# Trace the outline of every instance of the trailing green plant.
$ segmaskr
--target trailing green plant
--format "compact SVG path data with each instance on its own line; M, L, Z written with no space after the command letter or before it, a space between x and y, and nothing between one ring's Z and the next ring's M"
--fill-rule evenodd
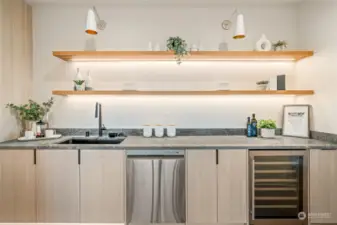
M42 120L45 115L49 112L51 108L54 103L54 99L50 98L47 102L43 102L42 104L38 104L38 103L32 100L28 100L28 104L16 105L12 103L8 103L5 108L9 108L14 111L15 111L21 120L33 121L37 121Z
M84 80L74 80L74 83L77 85L81 85L86 81Z
M277 42L272 44L272 47L274 51L276 51L278 47L288 48L287 47L288 45L286 41L282 40L280 40Z
M276 123L274 120L270 120L271 119L267 120L260 120L258 123L258 128L263 129L275 129L277 128Z
M255 84L259 85L264 85L269 83L269 81L260 81Z
M188 50L186 49L188 48L187 45L186 41L181 38L177 36L178 37L169 37L169 39L167 41L167 49L173 51L175 55L176 61L177 59L177 64L180 65L182 61L181 61L183 57L189 54Z

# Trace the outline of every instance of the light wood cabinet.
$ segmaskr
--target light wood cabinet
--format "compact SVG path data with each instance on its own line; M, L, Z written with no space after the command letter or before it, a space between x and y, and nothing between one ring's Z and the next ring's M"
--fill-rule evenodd
M34 150L1 150L0 153L0 223L36 222L35 186L35 175L34 154Z
M248 223L249 218L248 213L249 208L248 191L248 150L187 150L187 170L187 224L191 225L200 224L238 225Z
M328 223L337 223L337 156L337 150L310 150L310 157L309 190L310 194L309 201L309 220L312 224L315 223L319 223L323 224Z
M249 219L249 214L248 185L248 150L220 150L218 158L218 224L243 224L248 223Z
M81 179L80 183L81 199L81 223L124 223L125 219L125 151L121 150L81 150L81 160L80 169Z
M36 167L37 177L37 181L36 185L37 191L37 221L41 223L76 223L80 222L79 213L79 176L78 151L74 150L37 150L37 163Z
M216 150L186 150L186 172L187 180L186 178L187 198L187 224L196 224L203 223L208 224L213 223L217 223L217 177L216 154Z

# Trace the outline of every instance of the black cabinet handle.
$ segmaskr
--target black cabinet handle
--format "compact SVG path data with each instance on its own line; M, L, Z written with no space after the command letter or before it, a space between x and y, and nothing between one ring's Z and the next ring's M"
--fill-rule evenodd
M217 149L216 151L216 165L220 164L219 163L219 153Z
M34 160L33 158L34 164L35 166L36 164L36 160L37 162L36 157L37 159L36 153L37 155L36 149L34 149L34 154L33 152L34 156Z
M79 148L78 153L78 163L80 166L81 162L81 153Z

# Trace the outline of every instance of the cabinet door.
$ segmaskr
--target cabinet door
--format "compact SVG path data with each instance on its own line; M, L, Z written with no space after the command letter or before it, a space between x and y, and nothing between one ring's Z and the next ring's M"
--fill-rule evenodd
M187 156L186 157L187 161L186 165L187 179L186 183L187 191L187 223L190 224L206 223L207 224L213 223L217 223L217 177L216 154L216 150L187 150L186 152Z
M311 223L337 223L337 156L337 150L310 150L310 174L309 172L310 179L309 184L310 190L309 209L310 215L309 219Z
M248 223L248 212L249 208L248 193L248 150L222 150L218 152L219 156L218 165L218 223L223 224L241 224Z
M0 153L0 222L5 223L36 222L35 186L35 175L34 154L34 150L1 150Z
M125 181L125 151L121 150L83 150L81 153L81 163L80 167L81 181L81 223L124 223L125 219Z
M80 222L79 217L79 175L78 154L78 150L38 150L37 155L37 222L48 223L76 223Z

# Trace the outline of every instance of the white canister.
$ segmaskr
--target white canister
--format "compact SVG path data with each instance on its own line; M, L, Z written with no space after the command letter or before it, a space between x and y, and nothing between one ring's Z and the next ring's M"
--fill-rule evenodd
M167 129L167 136L170 137L175 137L176 135L176 129L175 125L168 125L166 129Z
M143 136L146 137L152 137L153 131L152 127L149 125L144 125L143 130Z
M155 136L158 137L163 137L164 135L164 127L163 127L160 125L156 125L155 130Z

